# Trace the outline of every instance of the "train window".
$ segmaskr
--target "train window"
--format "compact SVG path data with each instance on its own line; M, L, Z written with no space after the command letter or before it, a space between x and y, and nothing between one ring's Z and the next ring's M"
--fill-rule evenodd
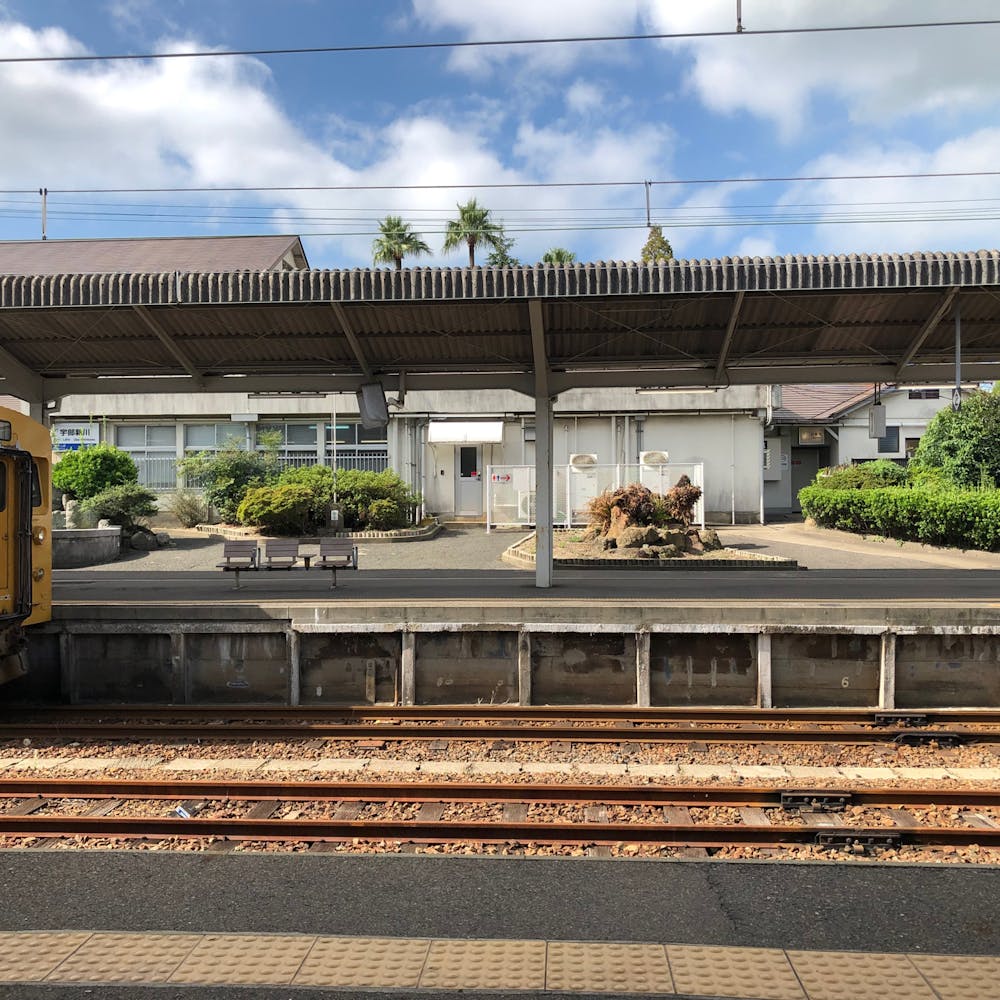
M31 502L33 508L42 507L42 500L39 470L36 462L32 461L31 488Z
M4 420L0 420L0 440L9 441L12 439L12 426L10 421Z
M7 495L7 465L0 461L0 512L6 509Z

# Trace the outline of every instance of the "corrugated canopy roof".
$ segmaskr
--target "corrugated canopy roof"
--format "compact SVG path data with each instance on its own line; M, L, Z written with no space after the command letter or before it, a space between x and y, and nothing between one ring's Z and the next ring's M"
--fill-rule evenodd
M996 378L1000 353L1000 251L872 256L759 258L496 268L252 271L29 275L0 277L0 363L9 391L37 400L78 392L269 390L345 391L377 377L387 389L506 388L551 394L576 386L694 386L765 383L930 382L950 380L954 372L954 308L961 303L964 376L973 379Z

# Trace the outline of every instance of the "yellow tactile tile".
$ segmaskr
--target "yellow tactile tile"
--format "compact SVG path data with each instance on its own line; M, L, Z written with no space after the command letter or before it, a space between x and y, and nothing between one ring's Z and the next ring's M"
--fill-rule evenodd
M810 1000L930 1000L937 1000L934 993L906 955L844 952L816 952L788 951L787 955Z
M420 984L424 988L455 989L512 989L535 990L544 989L546 978L546 942L542 940L434 940L431 945Z
M911 954L910 959L942 1000L1000 1000L1000 957L919 955Z
M142 983L161 983L166 981L201 940L201 935L193 934L121 933L96 933L47 976L47 981L60 982Z
M89 931L77 932L0 932L0 981L16 982L41 981L92 936Z
M205 935L189 955L169 978L169 983L212 984L276 984L287 985L298 972L315 939L311 936L270 935Z
M675 990L680 993L725 997L753 997L757 1000L804 1000L805 995L783 950L771 949L667 945L667 952Z
M648 944L622 944L599 942L572 942L550 941L547 948L547 963L546 986L548 990L573 990L595 992L653 993L670 993L674 992L664 946Z
M292 984L337 987L417 988L425 962L430 942L424 939L396 939L341 937L319 937L315 942L294 979Z

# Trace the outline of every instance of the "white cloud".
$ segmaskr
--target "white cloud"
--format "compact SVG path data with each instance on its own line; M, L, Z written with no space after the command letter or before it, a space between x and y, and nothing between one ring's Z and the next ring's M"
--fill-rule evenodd
M863 252L955 251L995 247L1000 201L997 197L995 177L920 178L911 176L879 181L836 180L794 187L782 200L783 207L801 208L819 216L814 239L820 253ZM947 141L932 151L905 145L874 145L845 154L829 153L802 167L803 175L872 174L960 173L995 170L1000 159L1000 128L990 128Z
M1000 63L995 57L998 28L938 28L901 30L781 35L664 42L670 50L695 57L687 79L704 104L716 112L735 113L744 110L776 122L787 140L807 124L813 102L824 98L844 101L853 120L883 122L911 115L981 111L986 102L1000 97ZM995 0L970 0L958 6L949 0L924 0L916 7L911 0L841 0L834 6L823 0L769 0L765 3L744 4L745 30L963 20L997 17ZM660 33L733 30L735 10L731 0L704 0L696 4L659 0L645 0L644 17L649 28Z
M565 90L565 102L568 110L577 114L585 114L603 106L604 96L601 89L594 84L583 79L577 79Z
M733 251L733 255L750 257L759 256L764 257L777 255L778 251L775 241L771 237L751 236L742 239Z
M593 35L621 35L633 32L642 0L616 0L612 5L605 0L574 0L573 4L532 0L430 0L412 0L414 18L425 27L437 31L458 31L464 40L479 41L489 40L575 37ZM563 73L582 60L601 58L621 58L609 43L469 48L455 50L448 61L453 69L474 73L483 73L493 66L513 60L525 60L533 69L549 73Z

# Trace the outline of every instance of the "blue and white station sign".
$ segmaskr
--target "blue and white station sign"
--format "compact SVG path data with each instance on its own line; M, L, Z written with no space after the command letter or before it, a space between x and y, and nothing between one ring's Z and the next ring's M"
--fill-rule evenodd
M52 428L53 446L56 451L73 451L98 444L100 439L99 425L95 423L85 423L68 422L55 424Z

